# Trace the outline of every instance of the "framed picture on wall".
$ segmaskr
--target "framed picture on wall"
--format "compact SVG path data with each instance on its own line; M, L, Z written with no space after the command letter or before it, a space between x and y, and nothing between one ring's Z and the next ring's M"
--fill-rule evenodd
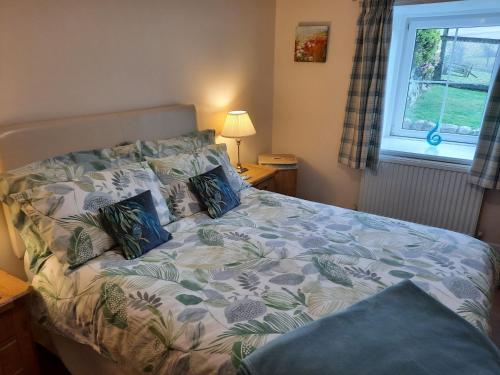
M300 23L296 29L294 58L295 62L311 62L326 63L327 55L329 32L329 24L324 24Z

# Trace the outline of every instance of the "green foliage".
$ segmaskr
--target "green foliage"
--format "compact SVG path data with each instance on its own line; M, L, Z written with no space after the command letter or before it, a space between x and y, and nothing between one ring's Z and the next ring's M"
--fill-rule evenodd
M271 207L280 207L281 205L281 203L276 199L272 197L268 196L260 196L258 197L262 205L268 206Z
M414 277L415 275L412 273L400 270L393 270L389 271L389 274L395 277L405 279L410 279Z
M382 220L374 216L361 213L355 215L359 222L364 226L373 229L383 231L389 231L384 220Z
M455 311L464 317L470 322L476 326L479 330L487 331L486 327L484 327L480 320L488 322L490 319L490 314L487 308L479 302L471 300L465 300L459 308ZM477 319L479 318L482 320Z
M77 227L73 232L69 240L68 255L68 261L71 266L76 266L92 258L93 250L93 246L91 238L87 232L81 227Z
M232 337L239 337L243 338L256 335L283 334L312 322L314 320L306 313L301 313L293 316L283 313L278 312L265 315L262 321L252 320L242 323L238 323L218 336L214 343Z
M484 107L487 97L487 93L478 91L448 87L448 96L446 104L446 110L443 117L443 123L449 124L470 126L475 129L479 129L482 123ZM445 87L438 85L432 85L420 95L414 104L406 110L405 116L413 121L420 120L426 120L435 122L439 115L441 108Z
M164 263L162 264L141 264L132 268L121 267L104 269L99 276L115 276L124 278L129 276L168 281L177 282L179 277L179 272L173 263Z
M107 323L121 329L124 329L128 327L126 308L126 299L125 294L119 285L114 283L104 283L101 288L100 305L103 309L103 314Z
M414 52L413 68L420 72L419 76L423 78L431 76L434 70L434 66L437 62L437 54L441 41L441 35L439 29L420 29L422 30L417 30L415 47Z
M143 243L147 243L150 241L143 235L145 230L157 238L161 238L160 230L154 217L144 209L142 205L136 202L131 201L121 204L117 204L105 207L101 209L101 213L105 221L112 230L113 236L120 245L124 255L128 259L136 258L143 254Z
M185 279L187 280L183 280L179 283L185 288L194 291L198 291L203 290L203 287L194 281Z
M181 294L175 297L180 302L185 305L194 305L198 304L203 301L200 297L193 295Z
M202 243L208 246L223 246L224 244L224 240L222 234L221 234L215 230L207 228L200 228L197 233L199 238Z
M235 368L239 368L242 360L256 349L254 346L246 345L245 343L239 342L235 342L232 347L231 360L234 367Z
M322 256L320 257L314 257L313 260L314 264L320 273L329 280L337 284L349 287L353 287L353 284L346 271L340 266L335 263L333 259L328 256Z
M207 208L209 216L213 218L218 218L231 209L239 205L240 203L238 198L229 185L223 174L221 167L217 167L213 172L193 177L190 180L196 190ZM211 162L212 157L208 154L207 159ZM217 160L212 161L217 162Z
M77 226L92 227L96 228L103 231L102 223L99 219L98 215L92 213L86 212L85 213L73 215L60 219L60 224L69 230L76 228Z
M186 331L186 323L178 326L174 323L174 318L172 312L168 311L166 314L162 314L158 309L152 306L148 306L148 310L152 313L152 319L149 320L147 329L148 331L156 341L157 352L147 360L147 364L143 368L143 372L155 373L159 373L159 370L163 365L167 359L167 355L172 349L176 342ZM200 329L198 335L202 336L205 332ZM164 373L171 373L169 370Z
M269 290L265 292L261 296L267 307L271 307L278 310L290 310L295 308L301 305L301 304L305 305L305 297L302 292L298 292L303 296L304 300L303 302L298 300L295 295L285 292L281 292Z

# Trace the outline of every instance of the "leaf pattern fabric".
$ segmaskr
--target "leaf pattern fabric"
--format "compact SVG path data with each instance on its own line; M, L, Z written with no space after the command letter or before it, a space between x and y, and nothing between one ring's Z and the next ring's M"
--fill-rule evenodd
M145 373L234 374L242 358L280 335L347 307L405 279L410 279L423 290L485 333L489 331L489 314L495 289L498 264L492 249L482 242L462 234L329 206L249 188L240 193L241 204L216 220L202 212L169 224L166 228L174 238L134 260L124 260L119 252L108 251L65 276L66 267L52 257L33 280L35 317L51 328L91 347L122 365L139 373Z
M195 131L182 136L164 140L149 142L137 141L132 143L109 148L73 152L26 165L0 174L0 201L6 203L9 208L14 225L25 244L30 262L30 270L36 273L51 254L50 250L39 234L36 227L23 211L19 203L11 198L10 195L52 183L69 181L78 179L89 172L122 167L128 164L145 161L144 156L152 156L157 157L178 152L192 151L200 147L215 143L215 130L205 130L200 132Z
M10 196L21 205L23 210L33 223L42 240L46 243L49 250L58 257L61 262L67 262L72 267L78 266L112 248L116 243L104 230L98 215L99 208L107 206L111 204L136 195L150 189L162 226L171 222L170 212L160 191L159 181L146 162L141 163L129 164L126 168L105 170L98 172L91 172L74 181L57 183L46 185Z
M122 167L128 164L134 163L142 161L139 157L139 151L134 143L129 145L108 148L73 152L41 161L32 163L22 167L2 173L0 175L0 201L7 203L12 202L10 195L41 186L57 182L64 182L81 178L83 175L89 172Z
M194 187L203 203L207 208L209 216L213 218L217 218L223 215L240 204L239 198L237 196L232 190L221 166L218 166L212 170L189 179L190 182Z
M217 144L204 147L193 152L174 155L159 159L151 158L146 158L162 183L162 192L171 205L173 213L178 219L192 215L205 209L189 180L192 177L202 174L211 170L220 165L233 191L238 195L240 191L249 187L249 184L242 180L236 170L232 167L227 153L227 149L225 144Z
M161 226L156 209L153 202L151 191L148 190L138 195L120 202L99 208L99 216L105 230L118 244L123 254L126 259L134 259L146 253L152 249L171 239L171 234Z
M146 141L140 140L136 142L136 146L139 150L141 155L143 158L147 157L158 158L175 155L179 153L191 152L209 145L215 144L215 129L208 129L201 131L194 131L183 136L171 138L163 140Z
M161 190L162 194L168 203L172 214L174 215L175 220L190 216L201 211L206 210L199 198L192 184L163 174L158 175L162 182Z
M18 231L26 247L29 257L31 271L37 272L45 260L51 255L51 251L41 237L36 227L29 217L24 213L18 201L12 199L11 195L45 185L78 179L90 172L119 167L139 161L139 153L136 144L109 148L74 152L33 163L0 174L0 200L8 206L14 226Z

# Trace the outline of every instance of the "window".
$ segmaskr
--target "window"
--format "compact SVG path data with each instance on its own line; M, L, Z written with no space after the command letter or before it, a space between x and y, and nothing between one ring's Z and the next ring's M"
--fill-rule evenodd
M382 148L383 152L414 154L431 158L444 158L448 161L469 162L473 157L491 87L500 63L500 3L491 8L492 2L479 0L470 10L470 2L458 2L396 7L394 15L393 36L389 66L387 94Z

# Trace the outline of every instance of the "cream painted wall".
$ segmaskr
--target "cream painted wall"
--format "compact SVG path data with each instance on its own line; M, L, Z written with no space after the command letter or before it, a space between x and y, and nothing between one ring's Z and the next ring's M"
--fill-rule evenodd
M298 196L308 199L350 208L354 208L357 202L360 184L360 173L338 165L337 160L353 57L359 2L350 0L276 0L276 26L275 47L273 152L297 154L300 159L298 186ZM294 30L299 21L322 21L331 22L329 50L327 62L323 64L297 63L293 62ZM498 222L500 218L500 191L488 191L485 195L478 231L482 233L482 240L495 244L500 244L500 232Z
M193 103L197 105L199 128L216 127L220 132L226 110L244 108L249 110L258 134L243 141L242 160L255 161L258 153L271 151L272 130L275 0L80 0L0 0L0 125L27 121L140 108L172 103ZM0 265L16 273L22 272L18 264L7 250L8 242L4 224L0 223ZM234 141L229 140L231 155L234 155Z
M490 190L485 192L482 209L479 222L478 229L481 235L481 239L495 245L495 246L500 252L500 190Z
M355 45L356 23L359 3L348 0L276 0L276 26L275 47L273 153L294 153L301 159L298 180L298 193L300 197L338 205L353 208L357 202L360 182L360 173L337 165L337 159ZM295 28L299 22L322 21L331 23L327 62L323 64L317 63L297 63L293 62Z
M352 208L357 202L360 179L360 173L337 165L337 158L354 48L358 3L351 0L276 0L276 10L274 0L43 0L0 0L0 125L33 120L130 109L176 102L197 104L200 128L215 127L220 130L226 110L242 107L249 109L257 129L257 135L243 141L242 160L253 161L258 153L268 151L296 153L300 158L299 195L305 198ZM327 64L293 63L294 28L301 21L331 21L331 34ZM485 240L500 244L498 225L500 205L500 192L490 192L486 195L480 226ZM9 240L0 214L0 265L18 275L22 274L21 264L7 250Z

